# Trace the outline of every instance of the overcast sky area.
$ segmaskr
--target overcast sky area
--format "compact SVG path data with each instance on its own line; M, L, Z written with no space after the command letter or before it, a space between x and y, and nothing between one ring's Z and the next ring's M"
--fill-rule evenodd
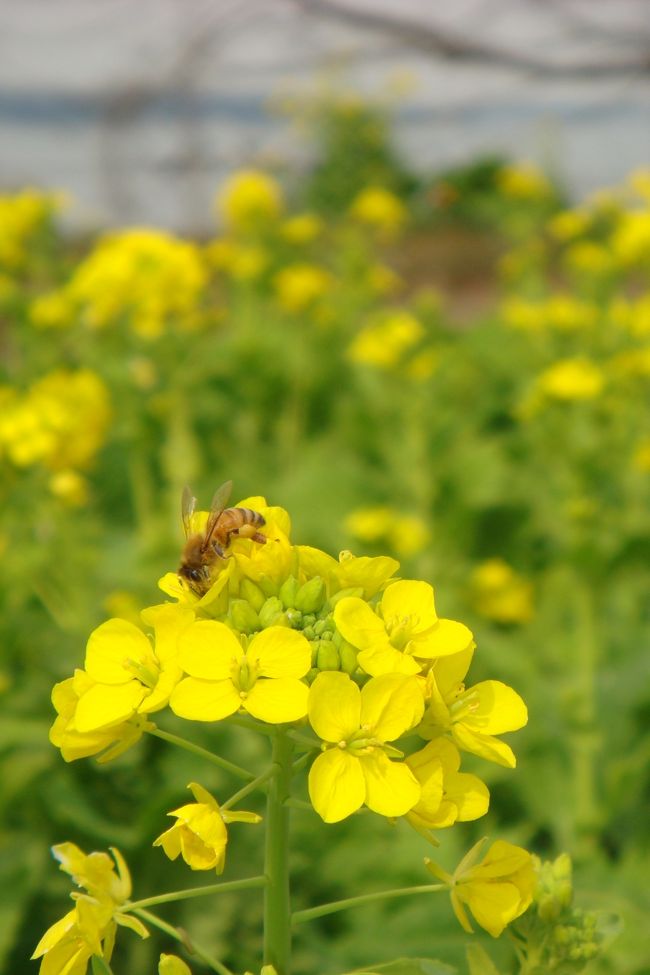
M286 95L303 96L327 83L353 88L373 99L386 97L397 76L410 78L410 90L395 103L395 137L410 166L427 172L494 152L538 162L558 175L575 196L621 181L632 168L650 164L650 0L267 0L265 0L0 0L0 189L31 185L67 189L77 201L73 214L78 225L154 223L188 231L208 229L210 199L218 182L235 166L308 162L308 148L288 119L268 107Z

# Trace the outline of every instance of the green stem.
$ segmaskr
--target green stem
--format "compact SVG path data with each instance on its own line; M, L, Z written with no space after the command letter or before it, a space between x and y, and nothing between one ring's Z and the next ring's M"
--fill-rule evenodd
M361 895L321 905L317 907L296 912L292 916L292 924L300 924L314 919L323 916L363 904L381 900L423 893L427 893L448 890L447 886L442 884L436 885L428 884L404 888L398 888Z
M252 782L256 777L248 771L226 760L204 748L173 734L156 727L152 729L147 729L149 734L176 745L212 763L238 777Z
M126 912L137 910L147 907L198 897L253 888L265 887L267 883L265 876L257 876L255 877L226 882L162 894L129 903L122 909Z
M138 909L135 913L142 920L161 930L180 943L188 952L199 958L220 975L234 975L228 968L194 940L190 941L186 932L178 930L171 925L145 910Z
M572 735L575 797L574 810L574 820L577 836L577 854L587 857L593 852L598 813L596 781L596 758L599 747L596 719L596 700L598 645L595 621L593 585L582 578L576 578L574 593L577 625L576 644L578 695L574 711L575 729Z
M289 824L290 810L287 802L290 797L293 745L285 730L278 728L274 737L272 758L275 775L270 782L267 795L266 825L265 872L267 883L264 900L264 964L273 966L279 975L289 975L291 950L291 921L289 867Z
M240 789L225 802L221 804L221 810L227 810L233 806L249 794L265 785L275 774L275 768L273 767L259 776Z

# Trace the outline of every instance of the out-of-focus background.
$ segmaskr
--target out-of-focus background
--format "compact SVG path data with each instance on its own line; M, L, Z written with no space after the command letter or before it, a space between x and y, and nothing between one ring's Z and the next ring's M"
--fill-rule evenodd
M132 867L137 897L190 884L186 871L149 847L191 778L223 788L158 741L144 741L113 764L65 763L48 741L51 686L81 666L89 630L111 614L137 620L138 609L161 600L156 579L179 562L181 489L188 481L205 504L222 481L232 477L238 498L260 494L290 510L296 542L400 558L403 577L431 580L441 615L468 622L477 637L474 679L495 678L513 685L529 704L530 725L513 739L518 769L480 768L493 795L488 818L440 839L448 865L484 833L510 838L549 858L566 849L574 859L576 900L585 910L620 915L623 930L588 970L595 975L648 975L650 688L647 594L650 574L650 3L644 0L457 0L456 4L379 0L0 0L0 811L0 970L17 975L36 970L27 959L46 926L64 913L68 888L49 855L50 844L70 839L87 850L119 846ZM296 812L295 907L421 880L421 840L365 817L334 829ZM298 970L340 972L381 960L376 931L388 932L391 955L434 956L465 969L465 937L446 908L404 900L305 925L296 946ZM234 896L169 912L237 971L257 970L260 908ZM165 941L131 939L117 948L115 971L152 972ZM227 879L259 870L256 839L233 837ZM246 751L240 737L203 729L206 743ZM507 972L507 953L500 945L494 957Z

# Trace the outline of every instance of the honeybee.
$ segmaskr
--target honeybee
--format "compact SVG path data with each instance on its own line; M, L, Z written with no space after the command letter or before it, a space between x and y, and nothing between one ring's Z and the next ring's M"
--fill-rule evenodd
M232 489L232 481L227 481L215 492L206 525L202 533L192 532L191 520L198 501L187 486L182 494L182 519L186 540L178 573L198 596L204 595L211 586L211 570L218 559L224 559L232 537L249 538L260 544L265 544L268 539L257 530L265 524L265 520L259 512L239 507L225 508Z

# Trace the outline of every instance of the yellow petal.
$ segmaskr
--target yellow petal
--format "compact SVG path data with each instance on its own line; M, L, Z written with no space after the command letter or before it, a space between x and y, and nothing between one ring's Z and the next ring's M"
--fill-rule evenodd
M141 610L141 619L155 630L155 652L158 659L163 662L173 659L178 654L178 639L181 633L194 619L194 612L187 605L166 603Z
M506 744L497 738L486 735L477 734L465 725L461 723L457 723L452 726L452 735L460 748L500 765L511 768L516 767L516 758L511 748Z
M475 820L485 815L489 807L490 794L486 785L477 776L467 773L451 773L446 775L444 781L445 795L448 800L457 806L457 819L462 822Z
M408 648L413 655L427 659L458 654L471 648L474 642L472 632L462 623L441 618L433 629L411 641Z
M376 646L360 651L357 658L357 662L365 672L374 677L390 673L413 675L420 672L421 666L413 656L404 653L396 649L387 642L382 646Z
M132 672L124 664L128 659L143 664L152 654L152 645L142 631L132 623L121 619L111 619L101 625L92 632L87 643L85 669L92 679L104 684L118 684L132 679Z
M225 624L211 620L203 620L191 624L179 637L179 663L191 677L214 681L222 681L230 676L233 663L241 660L243 656L242 647L235 635Z
M435 659L431 667L437 688L442 698L446 700L451 693L455 694L468 671L474 654L475 646L473 642L467 649L454 655Z
M311 767L309 775L309 794L313 807L325 822L331 823L340 821L355 812L363 804L366 790L364 777L358 760L341 748L332 748L318 756Z
M370 557L356 557L348 553L341 553L336 571L336 576L340 589L362 587L364 591L364 598L370 599L380 591L386 582L399 568L399 561L386 556Z
M415 677L398 674L385 674L371 679L361 690L361 725L370 725L375 735L382 741L388 742L395 740L421 720L424 709L424 697L418 681Z
M90 732L122 722L132 716L146 694L146 688L135 679L119 685L98 684L93 686L79 699L74 718L76 730L81 733Z
M472 709L471 714L465 719L465 723L475 731L485 734L493 735L516 730L526 725L528 718L526 705L519 695L510 687L499 681L490 680L481 682L472 687L471 691L478 696L478 707Z
M307 714L309 689L306 684L296 678L286 677L287 678L261 679L256 682L241 703L246 711L260 720L275 724L299 720Z
M302 678L311 667L311 646L302 633L282 626L271 626L258 634L253 638L246 654L247 660L255 664L259 664L259 673L262 677L279 678Z
M336 743L345 740L360 729L361 693L358 687L347 674L336 672L323 672L317 676L309 691L308 708L310 724L318 736L324 741Z
M30 959L36 959L50 950L63 939L72 927L74 927L76 919L76 912L74 909L50 927L41 938Z
M371 609L367 602L357 597L344 597L337 602L334 612L334 620L339 631L343 638L357 648L361 650L378 645L384 645L387 641L387 635L385 625L381 618Z
M431 628L438 622L434 601L434 591L431 585L425 582L419 581L400 580L389 584L383 594L381 602L382 615L387 624L393 618L402 618L409 617L416 622L412 628L417 632Z
M143 700L137 711L142 714L148 714L161 709L167 705L170 696L175 686L180 680L182 676L182 672L181 667L170 662L161 672L155 686L147 696Z
M517 916L520 903L520 893L514 885L506 883L485 883L473 881L467 885L467 889L463 890L464 885L458 891L459 895L467 904L478 924L491 934L495 938L500 936L506 926Z
M404 762L391 762L383 751L375 749L371 755L363 756L359 759L366 785L366 803L370 809L384 816L400 816L405 814L420 800L421 788L414 775Z
M204 681L188 676L177 685L172 694L169 702L171 710L179 716L190 720L209 721L217 721L229 716L237 711L242 703L237 691L230 680L216 681Z

